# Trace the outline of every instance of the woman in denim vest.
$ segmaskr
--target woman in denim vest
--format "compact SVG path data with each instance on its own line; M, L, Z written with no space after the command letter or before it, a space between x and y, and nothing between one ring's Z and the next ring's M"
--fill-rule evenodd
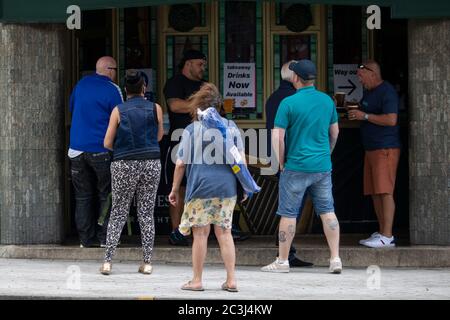
M125 88L127 95L127 101L114 109L111 115L108 129L104 140L104 147L113 151L113 161L111 165L112 187L112 205L111 214L108 226L105 259L100 271L107 276L111 271L111 261L120 238L121 232L128 217L130 205L135 194L137 202L137 214L141 231L143 251L143 262L138 271L144 274L150 274L152 270L151 262L155 232L153 219L155 202L161 171L159 142L163 136L163 114L160 106L145 99L144 94L146 90L143 72L135 70L128 70L126 74L126 80Z

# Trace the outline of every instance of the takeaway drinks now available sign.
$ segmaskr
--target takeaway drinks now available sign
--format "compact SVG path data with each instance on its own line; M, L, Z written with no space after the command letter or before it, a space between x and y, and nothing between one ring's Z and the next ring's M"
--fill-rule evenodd
M224 86L223 95L224 99L230 99L234 100L234 108L256 108L256 86L255 63L224 63Z

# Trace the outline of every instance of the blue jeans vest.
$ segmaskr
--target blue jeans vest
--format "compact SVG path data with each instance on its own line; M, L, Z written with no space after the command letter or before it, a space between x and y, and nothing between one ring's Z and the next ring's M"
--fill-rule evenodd
M137 160L160 159L160 147L157 139L158 125L155 104L139 96L131 98L124 103L118 106L120 117L120 122L115 139L113 155L114 160Z

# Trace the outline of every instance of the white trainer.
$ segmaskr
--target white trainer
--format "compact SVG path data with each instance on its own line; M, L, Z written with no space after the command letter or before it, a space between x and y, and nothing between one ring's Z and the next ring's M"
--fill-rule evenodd
M336 274L340 274L342 271L342 262L340 258L338 257L337 257L332 260L330 260L330 264L329 269L330 272Z
M379 236L381 237L378 237L364 243L362 244L365 246L372 248L382 248L395 247L394 237L388 238L382 235Z
M265 272L282 273L288 273L290 269L288 262L287 264L280 263L278 257L275 261L268 265L261 268L261 271Z
M373 239L381 236L381 234L377 232L373 232L375 233L372 233L370 237L366 239L363 239L359 241L359 244L364 245L364 243L365 243L372 240Z

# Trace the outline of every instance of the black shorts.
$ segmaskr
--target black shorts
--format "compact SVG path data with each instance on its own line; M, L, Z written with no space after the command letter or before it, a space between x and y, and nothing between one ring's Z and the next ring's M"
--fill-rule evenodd
M170 145L164 159L164 176L162 177L164 182L167 186L169 191L170 190L171 190L173 182L175 168L176 164L172 161L171 157L171 153L173 149L176 145ZM186 187L187 183L186 175L184 175L181 184L182 187Z

